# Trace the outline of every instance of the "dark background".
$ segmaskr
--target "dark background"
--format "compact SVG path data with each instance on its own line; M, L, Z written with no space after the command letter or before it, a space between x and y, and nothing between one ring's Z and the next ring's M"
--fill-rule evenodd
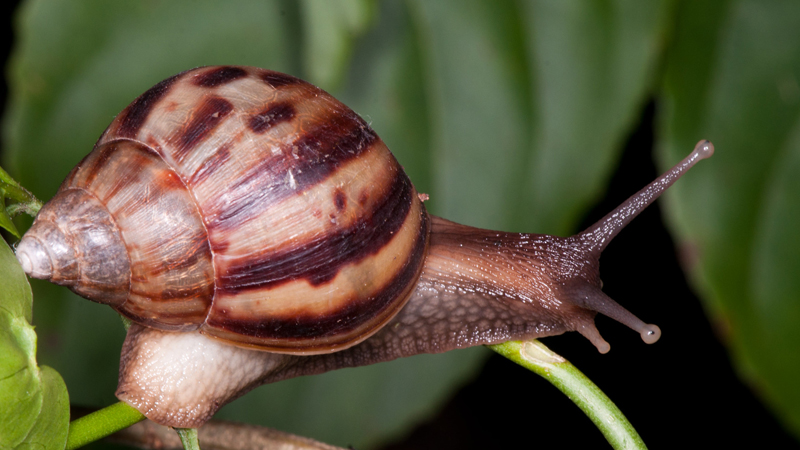
M632 422L650 448L674 448L686 445L711 444L715 446L799 448L798 442L783 430L750 389L738 380L723 347L705 316L700 303L689 288L678 263L678 253L661 220L657 203L647 210L613 241L602 257L601 272L607 293L646 322L659 324L663 332L661 340L643 352L633 352L632 347L644 345L635 333L603 317L597 317L598 328L613 348L609 354L601 355L581 336L575 333L543 340L548 346L574 363L614 401ZM570 433L571 428L587 429L588 418L554 387L498 355L492 355L477 379L459 390L442 408L438 416L416 428L402 441L387 445L386 449L498 448L508 446L534 443L545 448L559 444L569 448L586 445L603 448L605 441L599 431L579 434ZM621 163L608 188L607 195L587 215L581 226L588 226L657 176L651 154L640 149L652 149L654 118L658 105L651 102L642 112L639 126L629 138ZM13 40L12 14L18 2L3 2L3 59L7 61ZM692 403L675 412L660 405L673 403L666 397L673 390L658 387L678 384ZM667 367L659 373L643 371L642 367ZM5 110L7 87L4 81L0 95ZM637 424L636 417L649 417ZM631 354L642 355L633 361Z

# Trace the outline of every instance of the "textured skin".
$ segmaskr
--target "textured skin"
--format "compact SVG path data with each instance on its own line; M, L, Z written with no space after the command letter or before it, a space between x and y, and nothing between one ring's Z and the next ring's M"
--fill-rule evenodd
M288 355L239 348L208 338L197 332L166 332L133 324L123 345L120 369L120 380L116 394L119 399L131 405L156 422L164 425L186 428L197 428L210 418L218 408L253 388L264 371L278 370L291 359Z

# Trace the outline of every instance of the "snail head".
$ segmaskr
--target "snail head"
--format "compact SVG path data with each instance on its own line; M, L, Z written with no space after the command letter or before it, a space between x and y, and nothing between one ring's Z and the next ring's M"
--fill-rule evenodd
M655 342L660 338L661 332L658 326L645 323L602 292L599 280L599 259L602 252L616 235L641 212L652 203L670 186L700 160L711 157L714 152L714 145L706 140L700 140L696 145L693 151L675 166L642 189L594 224L582 232L567 239L570 246L580 254L580 259L587 261L586 266L593 268L587 276L573 278L563 284L562 289L564 296L574 305L587 310L602 314L619 322L640 333L644 342L650 344ZM592 322L588 322L576 329L592 342L601 353L606 353L611 346L602 338Z

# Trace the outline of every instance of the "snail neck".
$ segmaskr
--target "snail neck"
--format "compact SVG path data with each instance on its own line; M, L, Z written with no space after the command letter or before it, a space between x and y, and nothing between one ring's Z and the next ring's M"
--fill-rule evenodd
M579 331L602 353L609 351L610 346L601 336L594 324L595 314L601 313L637 331L646 343L655 342L661 334L657 327L645 323L602 292L599 270L600 252L585 242L580 235L566 238L548 235L502 232L478 229L434 218L430 251L420 284L441 282L462 295L477 295L493 300L489 305L518 309L514 314L527 319L526 331L510 333L497 342L520 337L537 337L558 334L565 331Z
M498 296L527 303L542 302L551 305L558 303L557 286L576 276L586 278L588 282L594 283L598 272L596 260L587 259L579 246L567 239L549 235L504 232L482 229L459 224L433 216L429 251L423 271L423 278L433 282L437 281L463 292L492 292Z

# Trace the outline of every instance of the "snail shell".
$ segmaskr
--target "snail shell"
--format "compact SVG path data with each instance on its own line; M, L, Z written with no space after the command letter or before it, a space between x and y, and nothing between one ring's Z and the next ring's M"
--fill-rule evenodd
M374 333L401 309L409 298L422 267L429 234L429 218L413 186L383 142L359 116L325 92L297 78L267 70L242 67L210 67L184 72L155 85L124 110L106 130L92 152L72 171L19 246L17 255L31 274L68 286L80 295L109 305L135 322L164 330L195 331L239 345L277 352L308 354L334 351L354 345Z

